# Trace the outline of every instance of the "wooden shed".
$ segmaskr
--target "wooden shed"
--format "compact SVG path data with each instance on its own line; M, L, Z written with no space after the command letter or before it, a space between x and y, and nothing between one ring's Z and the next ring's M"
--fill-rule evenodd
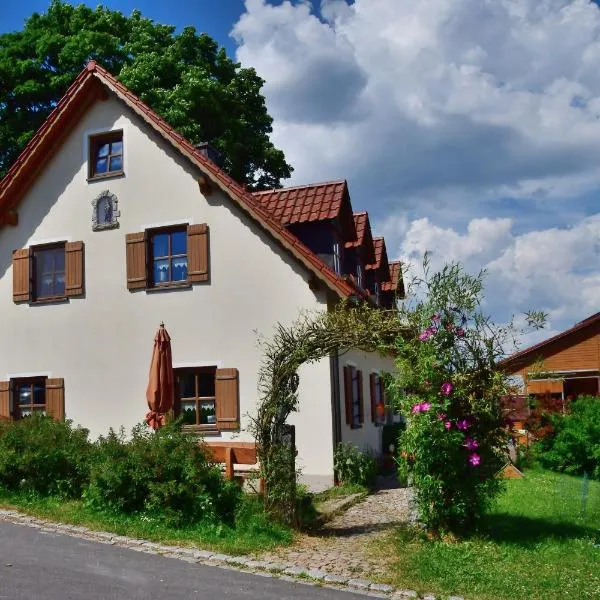
M550 402L558 400L563 401L573 399L581 395L600 395L600 313L596 313L565 331L535 345L514 354L499 363L500 368L507 374L522 376L524 384L523 393L543 398Z

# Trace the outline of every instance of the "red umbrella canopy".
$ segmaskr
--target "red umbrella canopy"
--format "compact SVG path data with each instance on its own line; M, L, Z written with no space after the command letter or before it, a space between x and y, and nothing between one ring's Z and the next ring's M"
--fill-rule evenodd
M149 380L146 394L149 410L146 416L146 421L150 427L156 430L164 424L165 414L173 407L174 380L172 362L171 339L162 322L154 338L154 345L149 374Z

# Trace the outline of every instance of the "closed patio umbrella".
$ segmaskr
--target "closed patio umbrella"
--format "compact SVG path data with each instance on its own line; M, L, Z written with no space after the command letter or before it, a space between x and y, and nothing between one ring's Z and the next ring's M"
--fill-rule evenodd
M155 430L159 429L165 423L165 415L173 407L174 382L170 336L166 330L162 322L155 336L153 351L149 374L149 380L146 394L149 410L146 416L146 423Z

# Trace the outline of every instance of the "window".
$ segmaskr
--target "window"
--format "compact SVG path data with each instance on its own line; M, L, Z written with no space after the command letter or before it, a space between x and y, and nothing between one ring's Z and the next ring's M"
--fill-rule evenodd
M60 298L65 298L65 244L37 247L33 249L33 262L34 300L42 300Z
M357 284L359 288L363 288L363 268L360 262L357 266L356 274L357 276Z
M350 427L355 428L361 427L364 420L362 372L355 367L349 365L344 367L344 388L346 416L346 422Z
M179 228L175 229L165 229L152 232L150 238L152 281L155 286L169 285L174 283L187 281L188 275L187 236L186 228Z
M371 391L371 420L376 425L380 425L384 423L386 418L385 401L385 391L383 379L378 373L372 373L370 377Z
M341 274L341 245L337 240L333 245L333 269L337 274Z
M46 398L46 377L37 377L33 378L13 379L13 418L16 420L30 416L34 413L45 415L47 411Z
M380 287L378 282L375 282L374 285L374 289L375 301L378 306L380 303Z
M117 131L109 133L90 137L89 144L90 151L89 162L89 178L99 178L123 173L123 131Z
M202 368L180 369L175 370L177 398L177 411L183 418L184 425L202 429L217 429L216 408L216 388L215 383L216 367L202 367Z

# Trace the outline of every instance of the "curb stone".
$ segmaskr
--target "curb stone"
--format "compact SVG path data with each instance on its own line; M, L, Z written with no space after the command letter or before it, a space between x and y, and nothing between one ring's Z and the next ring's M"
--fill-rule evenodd
M65 535L99 543L109 544L139 552L158 555L190 563L229 569L268 578L273 578L304 585L325 587L331 589L344 590L370 597L392 600L404 600L409 599L436 600L436 595L429 593L419 596L416 591L397 589L390 585L377 583L363 579L354 579L301 566L255 560L241 556L234 556L186 547L162 545L149 540L132 538L103 531L96 531L80 526L76 526L39 519L13 510L0 509L0 520L37 529L42 533L51 533ZM448 596L448 600L466 600L461 596Z

